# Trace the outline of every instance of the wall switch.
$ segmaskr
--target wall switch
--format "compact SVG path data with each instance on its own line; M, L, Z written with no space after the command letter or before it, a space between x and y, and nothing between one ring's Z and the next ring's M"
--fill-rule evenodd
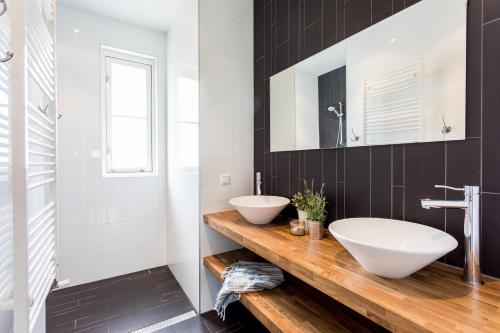
M220 175L220 185L229 185L230 183L230 175Z

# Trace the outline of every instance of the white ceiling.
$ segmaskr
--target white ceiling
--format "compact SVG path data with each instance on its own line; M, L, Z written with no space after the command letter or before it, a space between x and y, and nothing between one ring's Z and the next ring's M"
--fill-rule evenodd
M142 26L154 30L166 32L168 29L175 15L182 0L56 0L60 3L81 9L117 20Z

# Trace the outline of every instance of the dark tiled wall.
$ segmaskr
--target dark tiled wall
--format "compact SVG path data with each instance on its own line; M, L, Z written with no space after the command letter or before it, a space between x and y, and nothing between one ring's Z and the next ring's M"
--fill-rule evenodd
M468 15L467 114L467 141L447 142L308 151L270 153L269 134L269 77L276 73L417 2L416 0L254 0L255 10L255 170L264 172L264 193L288 196L301 189L303 178L326 182L329 205L329 220L360 216L389 217L418 222L445 230L459 240L460 247L441 260L453 265L463 266L463 211L425 210L419 206L419 198L460 198L460 194L433 188L436 183L456 186L481 184L482 190L482 265L484 273L500 277L500 262L498 258L500 239L500 6L498 0L470 0Z
M322 75L318 77L319 115L319 133L320 143L319 148L323 148L346 147L346 132L345 121L347 116L346 97L346 66L343 66ZM339 137L340 121L333 111L328 111L328 107L335 107L337 111L343 114L342 119L342 125L341 137ZM339 143L342 138L342 144Z

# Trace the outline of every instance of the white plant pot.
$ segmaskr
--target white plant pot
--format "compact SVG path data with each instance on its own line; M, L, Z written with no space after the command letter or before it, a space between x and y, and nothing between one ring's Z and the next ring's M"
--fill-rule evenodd
M306 211L298 210L297 209L298 214L298 218L300 222L305 222L307 221L307 217L308 215Z

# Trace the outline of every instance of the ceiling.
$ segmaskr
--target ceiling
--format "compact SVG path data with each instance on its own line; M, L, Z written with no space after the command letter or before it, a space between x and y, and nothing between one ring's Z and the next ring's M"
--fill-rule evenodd
M182 0L143 0L139 1L135 0L56 0L60 3L73 7L81 9L117 20L142 26L154 30L166 32L172 21Z

